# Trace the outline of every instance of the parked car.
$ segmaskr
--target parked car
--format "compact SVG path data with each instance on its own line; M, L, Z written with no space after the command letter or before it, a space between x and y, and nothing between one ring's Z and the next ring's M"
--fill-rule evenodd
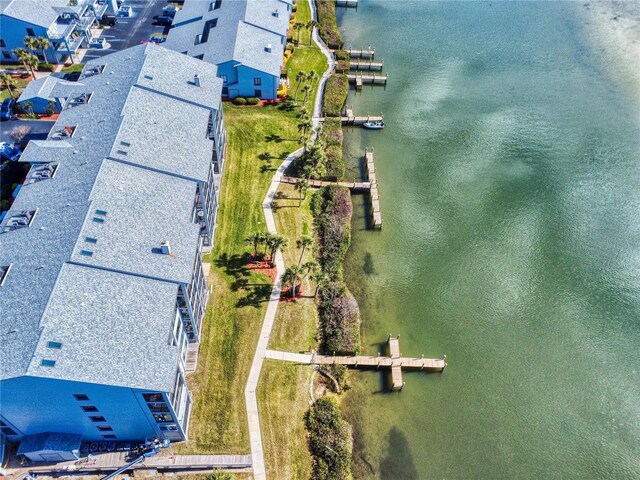
M10 98L6 98L0 106L0 120L10 120L16 117L14 110L15 101Z
M141 44L151 43L160 44L165 42L167 38L167 36L163 34L159 33L154 33L150 35L149 39L141 40Z
M163 16L169 16L173 18L179 9L177 6L173 5L168 5L164 7L163 8Z
M112 15L105 14L102 16L101 23L105 26L114 26L117 22L116 16Z
M162 16L158 16L155 20L156 24L166 26L171 26L173 21L172 17L167 15L163 15Z
M5 159L12 161L17 161L20 157L22 153L19 147L14 144L11 144L7 142L0 142L0 158Z
M117 12L117 16L122 17L130 17L132 13L132 7L127 5L122 5L118 10Z

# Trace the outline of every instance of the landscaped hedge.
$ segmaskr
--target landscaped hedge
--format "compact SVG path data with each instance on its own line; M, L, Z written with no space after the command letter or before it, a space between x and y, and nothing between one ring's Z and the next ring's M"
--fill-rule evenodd
M336 71L339 73L347 73L350 69L350 56L348 52L344 50L336 50L334 53L336 60Z
M343 74L332 74L327 80L323 97L323 111L325 116L337 117L340 116L345 105L347 99L349 88L348 77Z
M246 99L246 103L249 105L256 105L260 103L260 99L256 97L249 97Z
M54 65L50 63L39 63L37 69L39 71L44 71L53 72L55 69L55 65Z
M244 97L236 97L231 101L236 105L246 105L247 101Z
M326 353L349 354L357 352L360 348L360 316L357 302L342 280L343 272L342 262L350 244L350 225L352 213L352 207L349 189L342 187L325 187L316 192L312 198L311 207L314 214L314 222L319 241L318 257L322 270L330 279L320 290L319 313L319 326L320 350Z
M335 0L316 0L316 4L319 21L319 35L329 48L340 49L343 47L343 40L337 26L335 11Z
M353 441L352 437L351 426L343 419L335 401L327 396L318 400L311 406L306 415L306 426L309 433L309 446L313 459L313 473L312 478L316 480L346 480L351 478L351 458Z
M337 181L343 178L345 171L345 163L343 159L343 136L341 122L340 118L326 118L324 123L322 132L325 144L325 179L332 181Z

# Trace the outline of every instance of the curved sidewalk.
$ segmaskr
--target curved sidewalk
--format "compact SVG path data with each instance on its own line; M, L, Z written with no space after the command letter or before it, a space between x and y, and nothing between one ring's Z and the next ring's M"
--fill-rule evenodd
M266 353L280 298L282 279L285 269L284 260L281 251L277 251L275 258L277 274L269 300L255 354L252 363L245 391L245 398L246 402L254 480L267 480L263 446L260 428L260 421L256 393L258 383L262 366ZM269 233L276 234L277 231L272 209L272 203L282 177L285 171L294 159L302 154L304 148L300 148L288 156L282 163L274 175L262 205ZM324 86L334 67L334 62L331 53L319 37L317 27L315 27L312 36L314 41L328 60L328 68L320 79L314 104L313 121L314 128L320 125L321 104ZM308 0L310 5L313 19L317 21L317 17L314 0Z

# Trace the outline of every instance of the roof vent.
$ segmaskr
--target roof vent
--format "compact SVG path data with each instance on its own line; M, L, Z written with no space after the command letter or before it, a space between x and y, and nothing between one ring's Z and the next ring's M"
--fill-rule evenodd
M279 17L279 12L277 8L276 10L272 12L272 15L275 17Z
M194 84L196 87L200 87L201 85L200 77L197 73L195 76L194 74Z
M272 47L271 43L268 43L265 48L265 52L270 53L272 52Z
M162 254L166 255L170 255L171 253L171 249L170 245L168 241L163 241L161 244L160 249Z
M7 277L11 268L12 264L1 266L0 267L0 286L4 285L5 280Z

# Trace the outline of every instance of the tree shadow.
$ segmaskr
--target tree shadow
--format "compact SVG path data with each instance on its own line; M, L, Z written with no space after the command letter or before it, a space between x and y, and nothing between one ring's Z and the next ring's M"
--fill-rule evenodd
M248 276L250 272L247 266L250 254L246 252L242 254L234 254L230 256L225 252L221 256L214 260L215 265L220 268L223 268L226 274L232 276L237 279L243 276Z
M283 141L282 137L278 135L274 134L270 134L265 136L265 141L268 142L274 142L279 143Z
M375 272L375 267L374 267L372 254L370 252L366 252L364 256L363 270L366 275L373 275L377 272Z
M272 288L272 284L252 284L252 288L248 295L238 300L236 305L239 307L252 306L258 308L262 302L268 301L271 295Z
M392 427L387 436L387 440L388 444L386 457L381 460L379 469L381 478L393 478L399 480L418 480L418 475L413 457L411 454L410 446L405 434L396 427Z
M293 99L288 98L278 104L278 109L282 111L290 112L295 110L297 107L297 103L294 102Z
M265 152L262 153L258 155L258 159L269 163L273 159L278 158L273 156L270 153L265 151Z
M277 170L278 169L274 167L269 164L262 164L260 168L260 172L263 173L272 172Z

